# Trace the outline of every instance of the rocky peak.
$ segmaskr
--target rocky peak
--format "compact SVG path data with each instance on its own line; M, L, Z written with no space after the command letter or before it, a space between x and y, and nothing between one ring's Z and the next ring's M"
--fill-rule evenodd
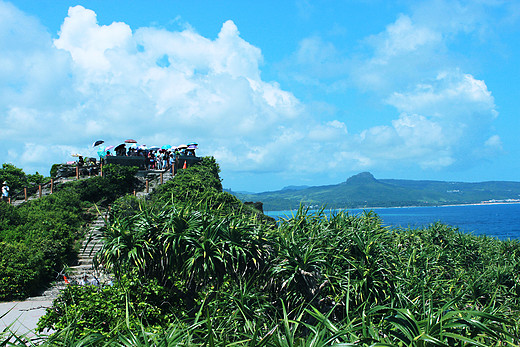
M373 183L377 182L377 181L373 175L369 172L362 172L347 179L346 183L349 184L360 184Z

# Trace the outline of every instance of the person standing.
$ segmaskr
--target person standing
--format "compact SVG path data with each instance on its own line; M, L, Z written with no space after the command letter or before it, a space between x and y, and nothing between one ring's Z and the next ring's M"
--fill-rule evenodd
M9 196L9 186L8 186L6 181L4 181L2 186L1 191L2 200L6 202L8 202Z

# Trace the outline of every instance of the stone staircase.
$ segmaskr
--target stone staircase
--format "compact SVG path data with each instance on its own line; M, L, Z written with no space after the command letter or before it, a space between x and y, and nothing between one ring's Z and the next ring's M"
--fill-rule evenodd
M25 334L26 337L32 338L39 318L46 313L46 309L52 307L53 300L57 298L60 291L66 288L67 284L61 275L57 280L52 283L49 288L37 296L28 298L22 302L10 302L0 306L0 316L3 317L0 323L10 327L19 334ZM106 211L100 211L100 213L96 218L89 226L87 232L78 256L78 262L74 266L70 266L65 272L69 283L81 284L90 282L99 281L99 285L110 285L112 280L110 274L99 270L95 270L93 266L93 260L94 256L102 247L102 242L103 229L105 226ZM145 177L149 182L148 194L145 189L135 193L139 197L145 197L157 187L160 183L160 172L149 172ZM166 171L163 175L163 184L174 177ZM50 194L50 190L48 191L43 190L42 195ZM25 200L20 200L15 203L18 204L23 203ZM28 199L33 199L38 197L34 195Z
M110 274L100 269L95 269L93 260L96 253L102 248L103 242L103 229L105 226L108 215L106 210L100 210L99 215L93 220L89 226L79 252L77 264L68 267L64 274L67 278L67 281L72 284L89 284L106 285L112 283L112 278ZM41 300L43 297L52 300L58 296L60 290L64 289L67 284L61 275L51 286L38 297L29 298L26 300ZM143 180L149 180L148 193L145 188L135 193L137 197L145 197L161 184L160 179L161 172L157 171L147 173ZM163 184L174 177L170 172L163 172Z
M78 255L78 264L68 268L69 282L80 284L94 284L105 285L111 283L112 277L101 269L94 269L93 259L96 253L102 248L103 242L102 238L106 220L108 217L107 213L104 209L90 225ZM135 193L137 197L145 197L160 185L160 172L149 172L144 179L149 181L148 192L146 192L146 188ZM162 174L164 183L170 180L174 177L169 171Z
M78 264L68 267L67 275L69 275L69 282L84 284L105 284L110 281L110 276L99 269L97 271L94 267L93 259L96 253L102 248L103 242L102 238L103 234L102 230L105 226L106 211L102 211L98 216L90 225L78 255Z

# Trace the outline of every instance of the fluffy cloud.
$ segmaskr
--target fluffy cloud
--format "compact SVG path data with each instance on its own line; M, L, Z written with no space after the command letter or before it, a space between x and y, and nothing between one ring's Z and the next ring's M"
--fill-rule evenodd
M6 150L0 156L0 162L10 161L29 170L46 170L53 162L70 160L71 152L94 154L89 145L98 138L115 145L129 136L149 145L178 144L194 140L200 143L200 155L215 155L225 172L279 172L291 177L396 167L444 168L467 164L474 159L493 155L501 149L501 139L490 131L492 122L497 115L493 98L484 81L464 71L450 57L449 39L461 31L468 32L476 27L473 15L458 23L455 13L444 26L426 18L418 7L412 15L401 15L381 32L364 39L360 50L351 54L316 35L302 40L297 51L281 64L300 85L339 94L361 89L380 103L379 107L392 108L393 114L354 133L352 123L366 115L349 113L349 119L340 117L341 110L319 101L312 105L304 104L274 81L265 81L261 79L262 52L243 39L233 21L224 22L215 40L206 38L190 28L174 31L152 27L132 28L122 21L100 26L94 12L81 6L71 7L55 40L37 20L24 14L11 5L0 2L0 49L3 53L0 58L0 142ZM465 14L464 8L457 6L457 14Z
M289 146L296 145L295 140L286 140L290 123L302 116L303 106L292 94L281 89L277 82L266 82L261 79L259 65L263 62L260 50L242 39L233 21L224 22L216 40L210 40L189 29L177 32L154 28L137 28L134 32L125 22L99 26L95 13L81 6L71 7L55 40L33 19L26 16L14 7L0 3L0 17L14 19L9 22L2 22L3 51L11 52L4 59L2 75L7 83L3 83L1 142L8 147L9 156L1 161L12 161L27 169L36 168L66 159L70 152L93 152L87 146L99 137L115 144L129 136L149 145L168 143L175 145L194 139L201 144L201 154L216 155L228 169L251 170L268 167L271 155L278 153L276 146L281 143ZM24 31L12 31L24 27ZM16 45L23 46L17 52Z
M331 139L336 139L335 168L367 169L376 168L390 169L394 167L420 167L426 170L469 166L474 165L476 159L496 155L501 148L499 136L492 133L492 122L498 115L493 97L485 82L462 70L450 53L450 45L458 33L470 33L478 28L478 24L481 19L479 8L437 1L427 6L417 6L411 15L401 15L383 31L365 39L362 50L351 56L341 56L337 47L315 36L303 40L294 56L300 70L293 72L293 77L299 81L310 82L328 91L334 90L347 93L357 87L395 109L394 117L385 124L383 117L379 124L354 133L338 137L322 132L319 127L309 133L309 140L316 138L315 134L323 134ZM437 21L443 14L450 12L446 21ZM342 120L348 127L353 120ZM324 72L328 71L336 71L336 76ZM426 13L426 9L432 9L432 13ZM301 73L309 78L299 77Z

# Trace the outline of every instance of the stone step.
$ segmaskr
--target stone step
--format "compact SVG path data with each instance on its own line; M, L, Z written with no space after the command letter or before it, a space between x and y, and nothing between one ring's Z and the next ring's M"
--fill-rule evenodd
M101 235L89 235L83 242L83 244L88 244L94 242L100 242L103 238L103 236Z
M78 254L78 260L92 259L97 253L97 251L93 251L92 254L90 252L86 253L82 253Z
M79 259L78 262L79 265L92 265L93 263L93 259L89 258L90 259Z
M89 251L93 249L98 249L102 248L103 244L104 243L99 242L94 244L93 243L89 244L82 245L79 251L82 252Z
M88 258L84 257L86 258L81 258L77 259L78 263L79 264L92 263L93 261L94 256Z
M104 232L100 230L90 229L85 235L86 240L87 240L91 237L101 237L104 233Z
M100 250L101 250L101 246L98 247L90 248L80 250L80 251L78 254L78 256L88 256L92 255L96 253Z
M78 265L69 267L69 275L71 274L75 274L85 272L89 272L94 271L92 264L85 264L81 265Z

